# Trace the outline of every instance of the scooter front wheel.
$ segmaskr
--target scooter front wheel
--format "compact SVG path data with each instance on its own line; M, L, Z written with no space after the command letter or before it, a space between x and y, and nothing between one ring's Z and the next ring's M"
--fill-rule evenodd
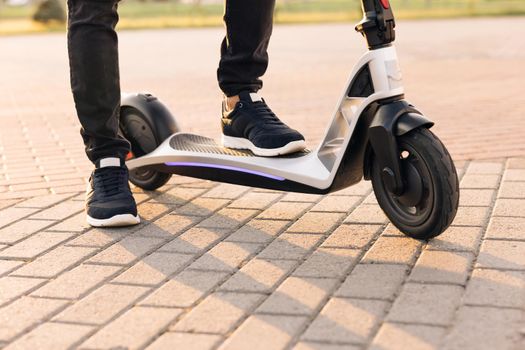
M126 107L121 109L120 122L120 127L122 132L131 145L131 151L130 158L140 157L155 150L164 140L160 140L159 137L146 117L139 110L132 107ZM129 175L130 182L143 189L152 191L157 189L166 184L171 177L171 174L159 172L148 168L139 168L130 170Z
M405 190L402 195L397 196L389 191L382 180L381 170L377 161L372 163L371 180L378 203L392 223L402 232L408 236L418 239L429 239L437 236L446 230L455 217L457 211L459 199L459 184L455 167L449 153L439 139L425 127L411 131L397 139Z

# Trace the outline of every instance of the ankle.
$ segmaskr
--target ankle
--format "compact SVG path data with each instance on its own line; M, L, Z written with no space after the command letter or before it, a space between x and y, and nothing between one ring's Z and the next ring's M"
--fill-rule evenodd
M236 105L240 100L239 94L234 96L226 96L225 99L225 103L227 111L230 111L234 109Z

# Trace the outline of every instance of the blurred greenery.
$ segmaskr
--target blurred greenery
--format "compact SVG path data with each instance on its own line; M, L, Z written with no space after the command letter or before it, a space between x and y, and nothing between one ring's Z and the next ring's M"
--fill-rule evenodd
M120 28L151 28L222 25L223 1L219 0L123 0L119 6L119 12L121 17ZM525 15L525 0L391 0L397 18L405 19L463 17L473 16ZM275 19L277 23L332 22L354 21L361 17L360 2L356 0L278 0ZM63 30L65 26L59 23L35 24L30 20L43 0L0 0L0 34L47 31L48 30ZM22 3L26 1L28 5L18 6L8 5L15 2ZM60 0L65 8L65 0Z

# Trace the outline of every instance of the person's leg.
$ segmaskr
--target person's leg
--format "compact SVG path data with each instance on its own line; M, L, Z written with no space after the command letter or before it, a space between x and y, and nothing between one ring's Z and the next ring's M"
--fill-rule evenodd
M224 21L225 20L227 33L221 48L221 58L217 74L220 87L224 94L222 126L223 135L222 140L224 146L229 148L248 149L258 156L275 156L300 151L306 147L304 138L300 133L281 122L257 93L264 86L261 78L266 72L268 65L268 47L273 27L273 16L275 4L275 0L226 0Z
M136 206L128 182L128 171L123 162L130 148L129 143L118 136L118 122L120 107L120 96L117 37L115 27L118 20L117 7L117 0L68 0L69 15L68 20L68 44L72 90L78 117L82 126L81 131L88 157L96 166L91 175L86 200L87 222L93 226L125 226L140 223Z
M226 96L237 96L241 91L258 92L263 85L261 78L265 73L268 66L268 47L273 27L273 16L275 5L275 0L227 0L225 6L225 13L224 18L227 32L221 47L221 58L218 71L218 79L220 87Z
M71 87L79 120L82 126L81 131L88 158L94 163L105 157L114 157L125 159L130 147L129 143L118 136L118 122L120 107L120 91L118 57L118 42L117 35L114 29L118 21L117 6L117 0L68 0L69 13L68 32L68 45L70 64Z

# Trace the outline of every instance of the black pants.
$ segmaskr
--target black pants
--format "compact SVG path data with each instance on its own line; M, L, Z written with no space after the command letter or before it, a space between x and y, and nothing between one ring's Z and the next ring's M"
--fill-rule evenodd
M118 136L118 123L120 107L120 89L118 55L118 38L114 29L118 21L117 4L119 0L68 0L69 17L68 30L68 44L70 67L71 85L77 113L82 126L81 132L85 145L88 158L93 162L106 157L115 157L124 158L129 151L129 143ZM227 28L227 34L222 44L220 64L217 72L219 85L223 92L229 97L246 90L256 93L262 86L261 76L266 72L268 64L267 50L272 30L273 16L275 0L226 0L224 20Z

